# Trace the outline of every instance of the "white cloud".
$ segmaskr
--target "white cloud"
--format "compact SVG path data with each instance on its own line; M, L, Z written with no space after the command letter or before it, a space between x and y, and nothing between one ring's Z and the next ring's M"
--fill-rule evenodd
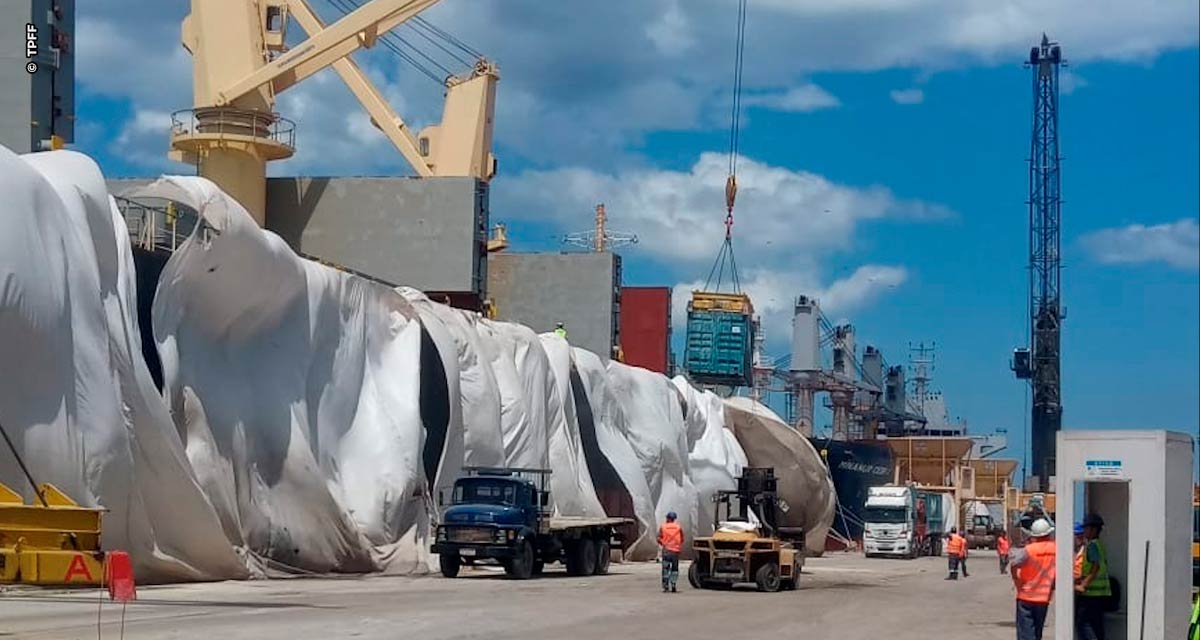
M1081 243L1098 262L1112 265L1158 263L1185 270L1200 270L1200 226L1195 219L1182 219L1175 222L1148 226L1135 224L1119 228L1102 229L1085 235L1081 239Z
M752 94L743 98L743 102L749 106L759 106L778 111L793 112L810 112L822 109L839 107L841 103L838 98L819 86L810 83L791 88L781 93Z
M688 17L681 7L679 0L671 0L657 19L649 24L646 29L646 35L660 52L669 56L677 56L686 52L694 46L695 42L691 32L691 25Z
M911 88L902 90L891 90L890 95L891 99L898 104L903 105L914 105L923 103L925 98L924 90L917 88Z
M565 232L588 226L594 203L605 202L612 228L639 234L639 250L677 263L698 264L713 260L724 236L724 187L728 168L726 155L704 152L688 171L669 171L637 167L611 174L580 168L533 171L494 182L491 208L496 219L511 218L549 222ZM735 212L735 250L760 261L799 255L814 258L851 247L857 223L883 218L926 219L953 215L941 205L901 199L882 186L856 187L839 184L812 173L771 166L743 157L738 164L738 197Z
M1085 78L1070 70L1065 69L1060 71L1059 84L1060 92L1064 95L1069 95L1082 88L1086 87L1089 83Z
M131 118L125 122L118 135L107 144L110 151L123 156L126 161L148 168L159 173L171 172L191 173L187 166L169 160L167 156L172 120L171 113L150 109L138 109Z
M818 300L824 313L832 317L836 314L850 315L865 308L895 290L907 280L908 274L904 267L869 264L859 267L851 276L824 283L817 269L790 269L778 270L766 268L748 269L743 275L741 290L750 297L756 313L761 319L770 351L788 345L791 334L791 318L795 299L802 294ZM673 289L672 302L672 317L675 331L686 331L687 304L694 290L705 290L706 284L702 279L677 284Z
M609 168L627 164L647 132L724 128L707 114L725 111L732 67L734 5L724 0L650 0L634 3L598 3L581 0L445 0L427 11L427 17L500 62L502 77L497 102L497 142L505 152L544 167L567 162ZM1044 29L1063 42L1064 54L1074 62L1100 59L1147 60L1165 50L1196 45L1199 20L1193 3L1170 0L1106 4L1100 11L1091 0L1064 0L1052 3L1015 0L766 0L752 5L747 19L746 94L771 97L781 108L799 110L832 104L804 79L814 73L908 68L923 71L975 65L1012 64L1024 59ZM179 28L188 4L145 0L80 3L77 29L78 77L83 89L132 101L135 110L170 111L191 106L191 59L179 42ZM441 89L378 47L355 57L371 74L386 78L385 94L406 96L401 115L411 121L430 121L440 115ZM304 118L297 134L332 141L346 125L344 115L361 109L351 100L331 96L322 98L341 106L333 119ZM388 149L388 163L368 154L348 154L339 171L352 174L392 165L408 173L397 152ZM313 4L329 22L337 16L325 2ZM401 28L401 34L420 42L411 31Z

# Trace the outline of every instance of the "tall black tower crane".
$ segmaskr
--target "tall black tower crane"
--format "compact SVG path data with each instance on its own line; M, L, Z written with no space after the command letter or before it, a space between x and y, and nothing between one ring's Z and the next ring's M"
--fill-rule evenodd
M1049 480L1055 473L1055 443L1062 421L1060 346L1061 321L1066 317L1060 296L1060 223L1061 207L1059 138L1058 134L1059 68L1063 63L1060 46L1043 35L1040 45L1032 48L1026 66L1032 69L1033 107L1028 200L1029 224L1030 330L1031 348L1015 349L1012 367L1018 378L1030 380L1032 399L1030 447L1031 463L1026 475L1033 476L1035 486L1026 490L1039 491L1051 490Z

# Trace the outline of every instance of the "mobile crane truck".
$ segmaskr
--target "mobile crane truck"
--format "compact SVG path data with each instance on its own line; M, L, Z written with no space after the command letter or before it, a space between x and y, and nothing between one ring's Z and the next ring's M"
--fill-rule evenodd
M627 542L618 535L619 528L634 523L630 518L555 516L549 508L550 493L546 486L549 470L537 469L466 467L463 474L453 485L451 503L442 512L431 551L439 556L440 572L447 578L457 577L463 564L474 564L478 561L499 563L511 579L525 579L541 574L546 564L562 562L571 576L607 574L613 547L624 549ZM445 504L444 496L439 496L439 504Z

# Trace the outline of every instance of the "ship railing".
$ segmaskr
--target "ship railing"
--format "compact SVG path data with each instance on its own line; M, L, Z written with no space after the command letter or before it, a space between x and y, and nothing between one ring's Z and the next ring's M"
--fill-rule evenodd
M141 201L119 196L113 196L127 227L131 245L147 251L173 253L192 233L198 223L198 217L194 211L170 201L160 200Z

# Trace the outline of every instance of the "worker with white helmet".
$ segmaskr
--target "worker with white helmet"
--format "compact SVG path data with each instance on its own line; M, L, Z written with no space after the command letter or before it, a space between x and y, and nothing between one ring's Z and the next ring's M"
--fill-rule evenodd
M1056 574L1055 564L1056 549L1053 537L1054 527L1047 518L1039 518L1032 523L1027 533L1030 540L1023 548L1013 551L1011 559L1011 576L1016 589L1016 623L1018 640L1042 640L1044 626L1054 589Z

